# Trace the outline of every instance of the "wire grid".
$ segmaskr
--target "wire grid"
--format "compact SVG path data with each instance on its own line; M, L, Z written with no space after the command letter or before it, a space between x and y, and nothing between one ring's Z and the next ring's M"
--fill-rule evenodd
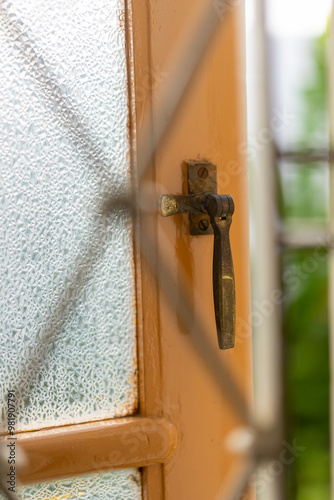
M240 498L253 471L264 457L272 457L276 452L276 441L274 435L264 433L255 423L246 402L234 380L218 353L207 340L206 327L188 302L186 277L184 278L182 291L175 304L172 274L163 255L159 259L154 249L154 244L147 233L142 233L140 239L140 251L158 279L161 289L171 306L175 308L185 328L190 334L186 337L199 354L215 381L229 398L231 404L254 438L246 454L246 464L227 496L224 492L219 495L219 500ZM144 176L158 148L162 146L165 138L172 126L182 103L216 32L231 10L231 2L225 1L220 2L219 15L210 0L208 2L205 13L182 57L170 87L162 98L156 119L153 125L153 134L148 130L139 149L137 168L139 183ZM103 208L104 213L114 210L127 209L136 218L140 212L141 202L140 193L134 193L132 198L125 196L120 200L110 199ZM74 292L66 296L60 306L65 314L82 283L84 276L74 273L71 287ZM80 268L88 268L94 260L98 247L98 235L91 238L95 242L82 257L86 264ZM7 490L3 477L0 485L7 498L16 499L15 495ZM34 375L38 375L39 367L47 355L46 351L40 354L39 362L35 364ZM23 28L7 17L14 31L18 36ZM53 93L59 96L57 81L47 82ZM52 343L54 332L51 330L44 333ZM2 7L1 14L7 16L6 10ZM29 57L38 57L38 54L29 53ZM87 143L89 147L94 149L94 144ZM38 71L43 72L44 68L39 66Z

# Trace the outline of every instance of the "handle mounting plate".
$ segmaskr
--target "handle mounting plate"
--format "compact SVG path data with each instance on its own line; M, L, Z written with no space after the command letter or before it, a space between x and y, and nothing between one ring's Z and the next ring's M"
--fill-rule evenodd
M196 194L202 192L217 192L217 170L215 165L209 162L201 161L197 162L186 162L186 171L188 194ZM210 222L210 218L208 215L199 213L189 213L190 229L190 235L209 235L214 233Z

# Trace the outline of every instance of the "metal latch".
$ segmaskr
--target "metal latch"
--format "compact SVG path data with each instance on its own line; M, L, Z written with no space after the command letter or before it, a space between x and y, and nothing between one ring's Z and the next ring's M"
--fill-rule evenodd
M202 162L193 162L187 164L188 195L161 195L160 200L160 211L163 216L169 216L188 212L190 216L190 233L195 235L202 234L214 234L213 266L213 292L219 349L225 349L233 348L235 343L235 280L229 234L234 208L233 198L229 195L220 195L216 193L216 167L210 163ZM203 189L194 193L199 188Z

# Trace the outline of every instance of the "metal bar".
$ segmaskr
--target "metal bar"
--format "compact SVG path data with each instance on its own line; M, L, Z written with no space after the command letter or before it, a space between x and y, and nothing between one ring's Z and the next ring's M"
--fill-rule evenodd
M231 486L230 486L226 492L226 486L224 485L216 500L240 500L248 498L247 496L242 496L246 488L250 478L254 471L256 467L256 461L253 459L249 459L241 470L237 474Z
M219 14L214 8L210 1L204 20L196 31L196 36L192 37L192 42L181 61L175 80L162 102L154 128L155 132L153 142L149 133L141 151L138 163L138 170L140 178L142 178L155 152L162 142L173 123L176 114L187 91L219 23L229 6L227 2L221 3ZM248 423L252 422L249 411L239 391L217 353L206 339L201 321L195 323L193 312L185 299L183 304L180 300L176 306L178 313L185 325L191 325L191 338L198 352L204 360L217 381L224 390L241 417ZM147 239L142 238L142 249L153 269L160 278L170 302L174 303L174 289L170 271L159 263L150 261L150 253Z
M228 398L239 417L245 424L252 425L252 419L244 398L229 371L225 366L217 348L211 346L203 321L193 310L187 299L189 286L185 275L180 281L184 284L175 304L175 289L171 271L165 262L156 259L152 244L147 234L143 234L141 238L141 251L154 273L159 277L161 289L176 312L189 333L187 337L199 355L216 382ZM76 474L75 461L70 465L65 461L66 471L60 470L58 466L50 469L49 466L55 455L60 456L61 451L55 449L62 440L62 447L66 446L66 450L70 449L73 456L78 454L72 436L80 431L86 434L87 440L90 436L90 429L88 425L78 426L60 427L54 430L40 433L23 433L20 437L20 444L27 453L30 462L29 470L22 478L24 482L39 481L46 478L66 477L68 470L70 475ZM72 288L74 293L70 297L64 296L65 303L61 300L59 307L65 312L70 307L82 282L85 272L79 275L75 274ZM77 266L84 270L91 269L91 264L95 262L96 256L95 252L98 245L99 238L93 239L94 244L85 254L85 265ZM48 353L47 345L45 351L34 367L34 377L28 381L24 380L29 386L33 381L38 373L40 366ZM103 438L100 442L104 443L103 432L107 427L101 422L103 429L95 434L97 424L92 424L95 450L97 441L94 439ZM56 337L58 331L46 329L46 334L48 341L48 346ZM24 392L23 376L20 375L17 392ZM165 239L163 246L167 255L173 255ZM89 465L80 463L80 472L84 466L86 472L90 472ZM102 468L114 468L113 463L104 464ZM117 460L123 459L121 467L126 467L124 455ZM45 463L49 464L47 470L42 468ZM40 444L34 444L37 438Z
M142 143L138 149L138 158L137 167L139 180L143 178L148 167L151 163L157 150L171 129L186 95L199 70L201 64L220 23L231 9L231 2L223 0L207 1L206 8L196 28L194 28L189 40L183 42L177 45L186 48L175 67L177 68L173 72L174 76L168 88L159 98L159 107L154 120L153 129L154 131L152 135L151 124L147 129Z
M77 257L76 265L71 273L67 278L67 284L65 289L59 291L59 299L50 316L45 322L41 329L39 339L32 348L29 354L29 358L20 358L20 365L17 370L16 379L12 381L15 388L17 411L19 413L24 396L29 393L29 390L34 383L42 366L49 354L53 344L58 337L62 327L76 300L87 278L93 271L101 256L100 252L102 243L105 236L105 227L108 223L107 216L101 216L92 234L86 247ZM0 422L0 433L4 432L5 421Z
M172 125L175 117L204 56L216 29L230 7L227 2L216 2L220 9L215 9L215 4L209 2L203 19L193 35L179 66L170 88L162 99L157 118L154 124L154 138L152 142L151 132L147 133L144 145L140 150L137 167L139 178L143 176L150 162ZM227 391L232 401L244 417L246 422L250 422L249 413L233 381L221 364L220 360L210 346L201 336L205 328L195 326L193 338L203 357L208 356L207 365L216 375L218 381ZM101 209L102 213L115 209L120 203L109 199ZM193 323L193 313L185 305L185 311L180 312L181 317L188 318L188 326ZM69 307L74 291L72 286L69 300L66 294L66 304L60 303L60 307L65 310ZM82 285L82 269L86 270L88 265L80 266L80 276L74 276L73 280ZM87 248L88 261L96 251L96 244L99 238L94 238L94 249ZM27 384L32 383L32 380L28 381L24 377L20 377L18 386L27 388ZM38 374L38 369L47 355L48 347L35 368L34 374ZM159 262L160 273L163 272L167 283L170 279L170 274L164 270ZM54 332L47 332L48 346L54 339ZM18 27L9 21L12 30L16 33ZM145 238L145 250L147 254L151 255L147 245L147 241ZM120 201L121 205L129 203L126 198ZM55 85L55 93L57 89Z
M186 337L204 363L216 383L227 396L232 406L236 411L241 420L246 424L253 428L253 421L250 410L247 405L244 398L224 362L219 350L210 343L203 318L200 316L199 311L195 311L189 302L190 292L191 288L186 275L180 271L178 278L179 295L175 297L175 286L172 269L167 263L167 256L174 254L169 242L167 238L165 238L160 248L164 248L164 259L158 259L156 255L153 251L153 247L148 234L141 235L141 252L151 268L152 272L158 277L160 286L164 295L186 329L188 333ZM192 296L195 292L192 288ZM196 303L196 297L194 297L194 303Z
M181 104L190 85L192 79L202 60L217 28L226 11L230 8L227 4L219 2L220 10L215 9L213 3L209 2L203 20L192 35L191 40L178 68L177 72L170 88L162 100L154 127L155 131L153 142L150 127L145 137L144 144L139 150L137 167L139 178L143 176L161 142L172 125L173 119ZM40 60L31 40L26 37L15 18L11 20L6 8L1 8L2 14L5 18L10 33L12 37L24 36L26 44L29 49L27 53L23 50L22 54L25 60L36 74L43 77L43 82L50 91L52 96L58 99L62 105L60 109L61 114L70 125L73 121L67 104L60 92L58 84L53 75L45 72L45 68L41 66ZM124 204L130 205L129 200L125 197L121 200L115 201L111 196L101 208L100 212L104 214ZM99 154L89 138L81 128L79 132L84 134L84 142L93 157ZM19 385L27 386L27 382L23 376ZM87 252L91 255L91 248ZM52 342L53 335L49 335ZM94 238L94 243L98 240Z
M329 259L329 280L328 289L329 301L328 308L330 333L329 334L329 349L330 371L330 410L331 416L330 420L331 444L331 498L334 498L334 306L334 247L332 246L330 250ZM329 136L330 150L334 151L334 63L334 0L332 6L330 34L329 55L328 59L329 75L328 89L329 97ZM334 161L331 157L330 170L330 217L329 228L331 241L334 241Z
M110 196L116 194L111 173L110 174L109 162L104 152L96 142L78 109L67 94L62 88L55 73L46 65L37 45L34 40L30 38L29 33L30 31L18 17L12 12L10 12L10 2L0 2L0 15L4 22L4 31L8 38L15 46L17 50L17 56L20 62L23 62L28 69L40 84L38 86L38 91L42 93L44 99L51 101L51 108L61 125L67 127L69 136L80 149L87 161L88 167L98 172L101 182L104 182L111 190ZM127 192L122 194L126 196Z
M271 314L262 314L260 320L253 324L254 374L254 390L255 402L254 413L255 425L265 434L274 435L277 441L281 441L283 433L283 419L282 396L283 388L282 365L282 341L280 308L276 301L271 300ZM254 196L254 208L256 255L254 270L254 292L253 297L259 304L267 304L273 293L281 293L279 257L277 243L276 222L277 218L276 207L276 193L274 165L275 150L272 142L257 151L254 163L254 186L256 186L256 196ZM253 98L256 106L256 127L257 133L270 128L270 116L267 49L268 45L265 26L265 0L256 0L255 7L255 15L256 23L254 31L255 41L255 66L254 73L257 77L255 94ZM258 491L258 500L280 500L284 497L282 493L283 475L276 476L269 489L264 492Z

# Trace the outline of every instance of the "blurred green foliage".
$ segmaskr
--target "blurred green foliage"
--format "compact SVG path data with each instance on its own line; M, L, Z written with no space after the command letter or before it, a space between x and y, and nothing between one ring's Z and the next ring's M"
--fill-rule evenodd
M307 164L294 164L287 162L282 162L280 166L280 196L281 216L286 224L290 227L308 224L326 226L328 217L329 197L329 172L328 165L323 163Z
M328 80L327 63L327 49L329 34L329 22L328 27L322 36L314 40L313 45L313 56L314 70L312 76L312 80L306 84L302 90L303 108L303 129L299 139L299 145L301 148L319 147L320 140L320 147L328 144L328 116L327 111L328 99L327 84Z
M282 254L283 285L285 292L284 314L283 318L285 342L285 370L287 439L292 442L295 438L298 445L306 448L288 470L288 500L328 500L330 495L329 416L329 368L327 288L328 274L326 250L322 249L318 252L313 250L287 250ZM328 166L319 164L297 165L289 164L280 168L280 189L281 215L285 224L295 227L302 225L325 225L328 217ZM326 52L327 34L314 41L313 55L314 59L314 70L313 79L307 83L302 92L304 115L304 128L297 149L316 147L320 136L325 137L328 129L327 116L327 77ZM292 276L296 279L286 279Z
M284 276L294 276L293 287L285 286L284 331L286 343L285 356L286 412L288 441L292 442L295 438L298 445L306 447L293 465L288 477L289 481L289 500L306 500L310 499L325 500L330 499L329 480L329 380L327 302L327 260L324 251L316 253L312 250L294 251L284 251L283 260Z

